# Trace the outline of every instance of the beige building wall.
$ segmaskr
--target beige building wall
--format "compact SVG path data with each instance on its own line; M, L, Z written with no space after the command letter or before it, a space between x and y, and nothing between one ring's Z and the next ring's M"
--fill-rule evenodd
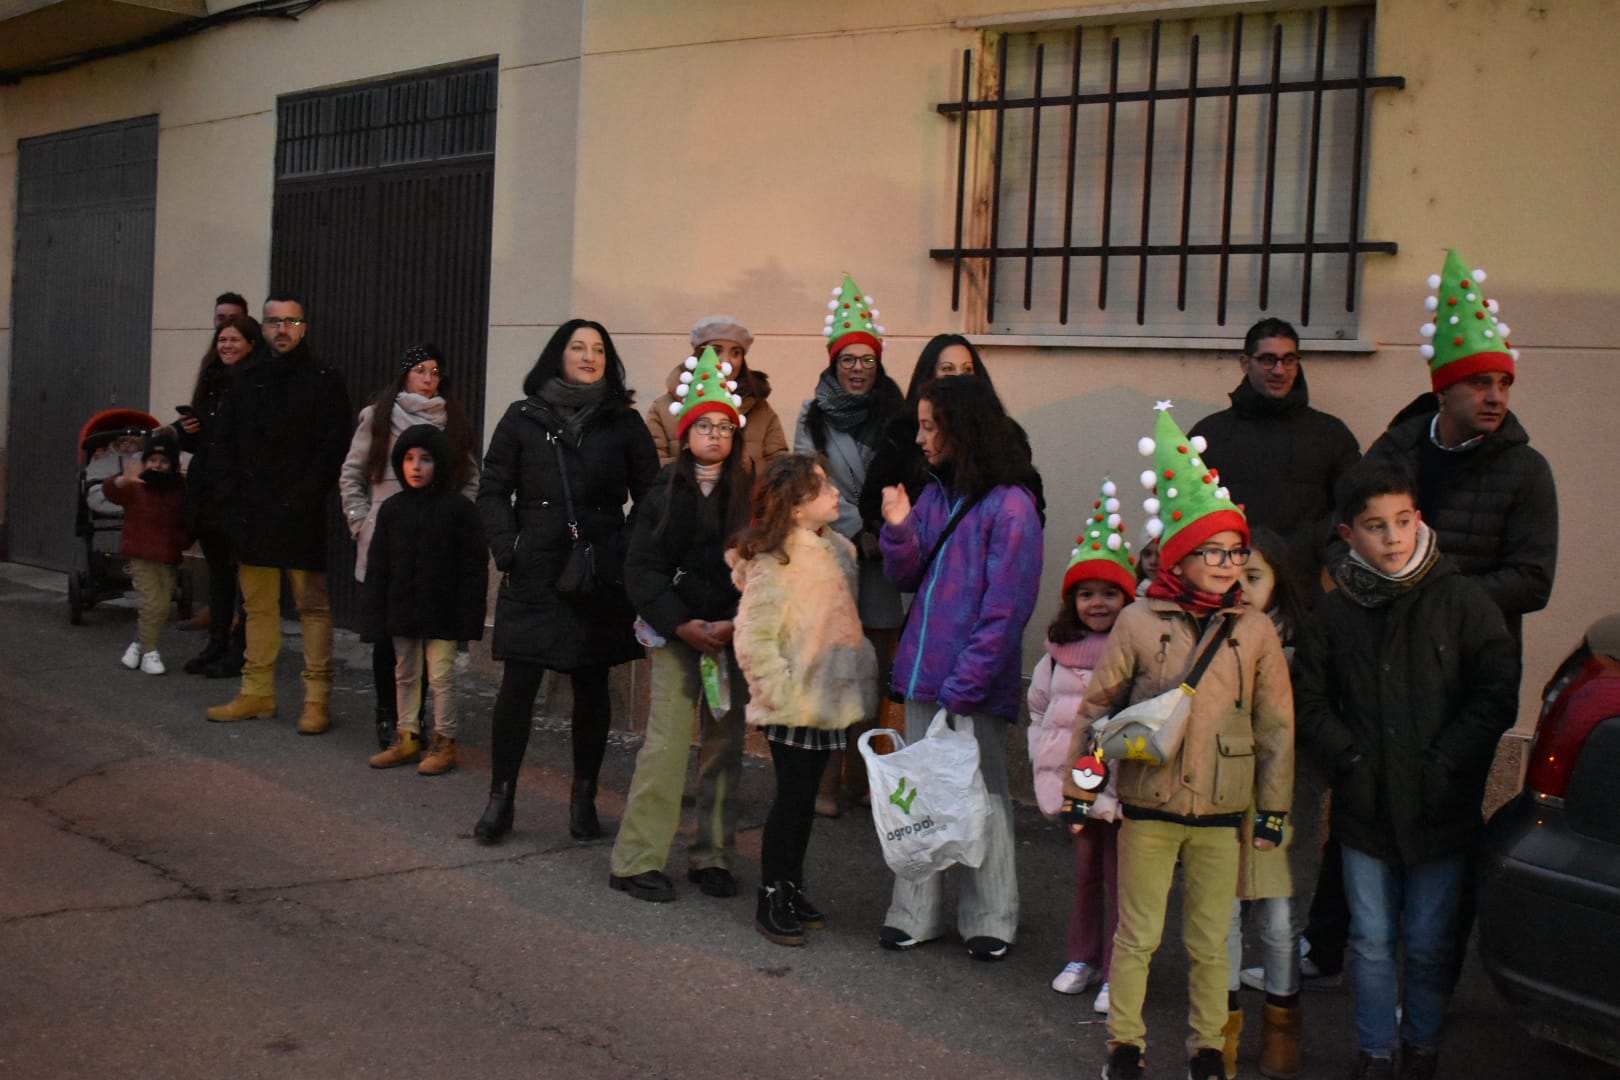
M8 370L17 139L156 111L161 120L152 390L156 407L184 398L202 350L212 294L236 286L257 301L267 285L275 95L498 54L501 66L486 425L498 417L553 326L573 313L603 320L614 333L644 404L657 394L694 318L718 310L738 314L760 335L752 359L774 377L774 405L790 427L825 358L819 328L829 290L847 270L880 300L890 371L903 382L920 347L936 331L972 329L968 314L951 312L949 271L926 253L950 241L956 129L933 106L955 96L960 49L980 45L984 19L1055 6L998 0L752 0L584 0L583 4L482 0L474 7L423 0L336 0L295 23L250 22L0 91L0 372ZM1620 271L1612 243L1620 214L1604 196L1618 170L1608 58L1620 42L1613 0L1551 0L1515 10L1477 0L1387 0L1379 5L1377 72L1406 76L1407 88L1373 95L1367 235L1398 241L1401 254L1366 258L1362 332L1370 351L1313 355L1307 364L1315 404L1343 417L1366 445L1427 382L1416 350L1425 280L1451 245L1486 268L1524 356L1513 405L1561 482L1563 557L1551 607L1527 620L1525 722L1531 721L1536 689L1589 620L1620 605L1620 570L1599 543L1620 496L1611 413L1620 396L1614 311ZM984 352L1010 408L1030 432L1050 493L1045 592L1027 641L1033 660L1072 537L1103 472L1130 480L1142 467L1133 450L1158 397L1172 397L1184 427L1222 404L1238 377L1234 351L1011 346L988 343ZM1071 4L1067 10L1200 11L1212 4ZM1234 338L1250 318L1233 315Z
M591 4L585 32L576 259L579 310L609 322L643 395L654 394L670 364L685 354L684 329L711 309L735 312L761 336L750 358L773 375L775 407L789 426L826 358L819 331L828 292L846 269L877 298L887 330L886 367L903 383L922 344L935 332L972 328L966 314L950 311L950 270L927 259L928 248L950 244L956 128L932 107L956 96L960 49L979 46L983 16L1059 7L992 0L898 0L880 5L845 3L664 4L651 0ZM1532 724L1539 686L1593 618L1620 608L1620 565L1589 539L1604 534L1620 501L1620 471L1599 463L1620 457L1612 414L1620 399L1615 302L1620 291L1619 212L1608 197L1620 151L1604 134L1616 117L1607 58L1620 43L1615 4L1551 1L1521 9L1439 0L1379 4L1376 73L1405 75L1407 88L1373 95L1367 235L1398 241L1401 254L1366 258L1362 332L1370 351L1312 355L1307 365L1314 404L1344 418L1366 447L1428 383L1417 349L1425 282L1452 245L1486 268L1524 358L1512 405L1560 480L1563 544L1552 605L1527 620L1522 723ZM1027 657L1037 650L1073 536L1105 471L1132 490L1142 462L1133 449L1159 397L1173 398L1183 426L1220 407L1239 378L1234 351L1001 346L980 344L1009 407L1030 433L1050 498L1044 596L1027 639ZM1210 4L1062 5L1179 12ZM1232 316L1235 341L1258 312ZM1139 500L1130 498L1127 521L1140 523Z

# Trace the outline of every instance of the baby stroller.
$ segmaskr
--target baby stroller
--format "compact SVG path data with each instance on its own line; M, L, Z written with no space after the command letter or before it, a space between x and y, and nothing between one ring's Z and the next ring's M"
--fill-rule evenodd
M100 490L103 480L121 473L126 455L140 453L140 442L159 423L151 414L131 409L112 409L98 413L87 422L79 435L79 463L75 534L82 544L75 547L72 569L68 573L69 623L79 626L84 612L102 601L122 597L131 587L127 561L118 552L123 522L123 508L109 502ZM189 574L177 575L176 596L181 619L191 617L192 595Z

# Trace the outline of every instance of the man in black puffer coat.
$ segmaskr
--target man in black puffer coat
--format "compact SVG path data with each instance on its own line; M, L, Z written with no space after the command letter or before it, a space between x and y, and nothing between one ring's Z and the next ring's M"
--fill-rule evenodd
M306 321L300 300L280 293L266 300L262 325L268 349L247 363L227 401L224 450L233 492L232 516L237 536L246 631L246 653L240 693L230 703L207 710L209 721L228 722L275 715L274 667L280 648L280 583L283 572L289 580L302 625L304 705L298 723L299 734L322 734L330 725L329 703L333 677L331 616L326 581L326 514L354 423L349 397L339 373L316 360L304 342Z
M1265 527L1281 535L1288 543L1298 572L1305 577L1313 593L1333 533L1331 520L1335 489L1342 475L1360 459L1359 442L1340 419L1310 407L1306 376L1300 363L1297 331L1281 319L1265 319L1249 329L1239 364L1245 379L1230 395L1231 407L1203 418L1188 433L1209 440L1203 460L1217 471L1252 526Z

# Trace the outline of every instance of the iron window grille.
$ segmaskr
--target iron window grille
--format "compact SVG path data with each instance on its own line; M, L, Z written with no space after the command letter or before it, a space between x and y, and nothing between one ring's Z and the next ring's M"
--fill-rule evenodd
M1396 253L1396 243L1363 237L1368 106L1371 90L1404 87L1403 77L1372 75L1373 7L1361 6L989 35L995 62L976 73L972 49L962 53L960 98L935 107L957 123L954 244L930 255L952 264L952 310L962 311L965 274L986 333L1174 338L1230 337L1229 317L1247 324L1258 312L1293 316L1310 339L1353 338L1358 334L1357 293L1362 256ZM1021 287L1021 304L1005 301L1010 282Z

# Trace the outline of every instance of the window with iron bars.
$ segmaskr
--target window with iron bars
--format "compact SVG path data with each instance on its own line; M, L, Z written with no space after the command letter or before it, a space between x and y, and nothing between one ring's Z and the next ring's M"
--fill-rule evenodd
M1365 5L986 35L990 62L975 65L972 49L963 53L960 97L936 108L958 124L954 245L930 252L953 267L953 310L967 310L970 329L1000 335L1172 339L1230 339L1261 316L1287 317L1311 340L1357 339L1359 278L1364 255L1395 253L1395 243L1364 237L1368 114L1372 90L1405 86L1401 76L1373 76L1373 6Z

